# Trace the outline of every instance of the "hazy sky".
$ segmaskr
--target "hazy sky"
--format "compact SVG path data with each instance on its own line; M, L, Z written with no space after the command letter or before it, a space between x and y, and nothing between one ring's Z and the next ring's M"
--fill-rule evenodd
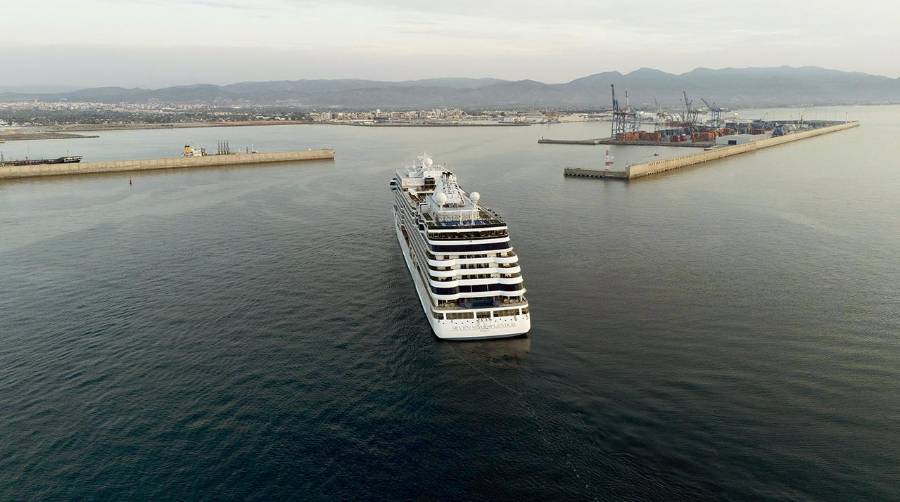
M678 73L698 67L812 65L899 77L900 73L900 0L762 0L734 1L644 0L611 2L603 0L328 0L182 0L0 0L3 28L0 40L0 87L41 84L63 86L119 85L153 87L177 84L313 78L359 78L397 80L448 76L491 77L561 82L602 71L651 67Z

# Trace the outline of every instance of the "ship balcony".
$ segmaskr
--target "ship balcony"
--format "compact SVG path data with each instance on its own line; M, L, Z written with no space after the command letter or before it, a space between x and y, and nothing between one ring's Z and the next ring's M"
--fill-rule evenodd
M511 285L501 285L497 284L494 286L502 286L487 290L471 291L459 291L459 289L466 288L473 288L473 286L461 286L457 288L446 288L457 291L449 292L437 292L430 289L429 292L433 302L442 300L447 301L454 301L485 297L485 295L516 298L524 296L527 291L523 284ZM508 291L503 288L510 288ZM434 286L433 289L439 289Z
M518 274L514 277L494 277L490 276L482 277L483 276L463 278L459 277L445 278L439 279L429 278L429 282L431 286L442 289L472 286L516 285L523 283L523 278Z
M463 268L468 265L483 265L492 266L496 265L513 266L517 266L518 258L512 250L503 253L467 255L463 256L439 254L436 255L426 250L426 260L429 267L436 270L456 268L456 267ZM485 267L475 267L478 268L487 268Z
M435 277L452 277L457 275L478 274L515 274L522 271L518 263L465 263L449 267L436 267L431 264L428 268L428 273Z
M499 215L492 210L483 207L479 209L479 215L475 218L435 218L431 213L423 213L423 219L429 229L471 228L476 229L500 226L505 226L506 224Z
M492 268L472 269L457 269L437 271L429 269L428 274L432 280L443 281L449 281L459 279L482 278L494 278L492 279L521 277L521 271L519 267L501 269L490 267Z
M441 248L453 247L456 252L465 252L470 250L462 246L470 246L474 252L493 251L497 250L502 251L510 248L510 245L502 246L498 244L507 244L511 241L507 235L502 237L488 238L462 239L449 239L435 240L428 237L425 238L426 243L436 252L454 252L452 251L445 251Z
M481 298L468 298L456 300L438 300L437 305L433 305L434 309L447 310L463 310L497 308L528 308L528 302L524 296L512 298L503 297Z
M501 230L488 230L468 232L428 232L426 237L430 241L455 241L459 240L470 241L479 241L488 239L509 238L508 232L505 228Z

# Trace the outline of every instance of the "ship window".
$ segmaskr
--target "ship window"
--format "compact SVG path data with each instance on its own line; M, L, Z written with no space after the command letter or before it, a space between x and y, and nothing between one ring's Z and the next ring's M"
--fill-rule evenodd
M527 315L529 312L529 308L527 307L525 307L521 309L522 316L523 315Z
M434 318L439 320L443 320L444 319L444 315L445 314L441 313L432 312Z
M494 312L494 317L502 317L513 316L518 315L519 311L518 309L506 309L504 310L499 310Z
M483 319L490 318L490 312L488 311L480 311L482 312L477 312L477 318L479 319Z
M470 312L454 312L452 313L447 313L447 319L472 319L474 315Z

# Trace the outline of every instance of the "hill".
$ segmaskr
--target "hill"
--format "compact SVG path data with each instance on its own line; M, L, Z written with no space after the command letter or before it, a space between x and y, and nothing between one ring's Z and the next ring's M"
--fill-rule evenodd
M55 93L1 93L0 101L32 100L119 103L202 103L228 105L271 105L350 109L455 107L470 108L544 108L599 109L609 108L611 83L623 92L628 89L631 104L651 108L656 100L663 105L678 106L683 89L699 104L700 96L727 108L757 106L898 103L900 99L900 80L881 76L811 67L775 67L770 68L731 68L717 69L699 68L683 74L673 74L653 69L644 68L625 74L614 72L599 73L559 84L549 84L531 80L509 81L493 79L443 78L397 82L347 79L244 82L226 85L199 84L153 89L111 87L91 88Z

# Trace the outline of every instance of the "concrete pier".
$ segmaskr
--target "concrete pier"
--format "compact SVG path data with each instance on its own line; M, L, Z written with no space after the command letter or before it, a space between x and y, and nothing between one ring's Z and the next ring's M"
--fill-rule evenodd
M686 141L682 142L644 141L640 140L619 140L611 138L593 138L578 140L563 140L540 138L537 143L542 144L581 145L611 145L634 146L656 146L673 147L706 148L716 145L712 142L690 142Z
M334 160L335 151L331 149L313 149L303 151L260 153L243 153L194 157L182 157L142 160L133 160L30 165L22 166L0 166L0 179L9 179L48 176L124 172L185 168L229 166L253 164L316 160Z
M787 143L845 130L859 126L859 122L853 121L825 127L793 133L781 136L767 138L739 145L723 146L699 153L668 159L664 159L632 165L617 170L603 169L586 169L568 168L564 169L564 175L603 178L633 179L716 160L732 156L755 151Z
M621 170L599 169L569 168L564 168L564 176L577 177L600 178L614 178L627 179L627 172Z
M540 138L538 141L539 144L553 144L576 145L597 145L605 138L593 138L578 140L561 140L544 138Z

